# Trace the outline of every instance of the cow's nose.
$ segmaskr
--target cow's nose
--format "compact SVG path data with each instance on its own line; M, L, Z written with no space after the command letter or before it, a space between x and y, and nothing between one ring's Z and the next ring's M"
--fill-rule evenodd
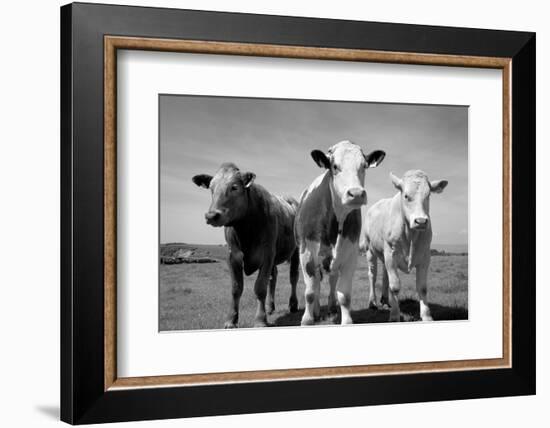
M352 188L347 191L347 195L349 199L353 201L362 202L366 200L366 196L367 196L365 189L361 188Z
M416 224L421 225L426 225L428 223L428 219L424 217L419 217L414 220Z
M219 211L210 211L206 213L205 214L205 218L207 222L211 222L216 221L220 218L221 214L221 212Z

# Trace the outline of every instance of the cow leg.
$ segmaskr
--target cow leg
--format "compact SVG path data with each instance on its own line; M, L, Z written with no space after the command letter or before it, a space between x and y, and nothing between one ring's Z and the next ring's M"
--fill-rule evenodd
M313 286L314 288L314 297L315 295L313 308L314 318L317 322L320 318L320 290L322 279L322 273L321 268L319 265L318 272L319 280L314 282Z
M325 256L321 263L324 270L328 275L329 287L328 302L328 316L333 315L338 313L338 307L336 293L336 289L338 278L338 269L332 269L333 256ZM323 277L321 273L321 282Z
M381 294L380 303L383 308L389 308L389 299L388 295L389 289L389 282L388 273L386 268L384 264L383 265L382 288Z
M315 300L315 292L319 289L320 279L320 275L318 261L318 253L319 243L315 243L314 241L307 241L305 247L300 250L300 262L304 278L305 286L305 310L301 321L301 325L313 325L315 318L314 312Z
M357 248L353 248L346 258L345 262L341 264L338 281L338 289L337 296L341 311L341 324L351 324L353 323L350 312L351 310L352 284L353 277L357 264L358 250Z
M298 301L296 292L297 284L299 276L299 269L300 261L299 252L297 248L293 253L291 257L290 264L290 275L291 291L291 295L289 301L289 312L294 313L298 311Z
M399 302L398 298L401 286L400 279L398 273L398 269L396 265L391 256L385 256L386 263L386 267L389 281L389 287L390 307L391 305L389 321L400 321L400 313Z
M416 284L417 292L419 297L420 305L420 316L423 321L431 321L433 320L427 301L427 277L429 265L429 262L416 267Z
M254 286L254 291L256 295L257 301L257 309L254 323L254 327L267 327L267 319L265 307L265 302L267 294L267 290L268 284L273 267L273 259L269 262L265 262L260 269L259 273Z
M269 283L269 292L267 296L266 303L266 310L267 314L272 314L275 310L275 292L277 280L278 271L277 266L273 266Z
M337 270L331 270L329 277L329 287L330 285L328 300L328 310L329 314L336 314L338 310L337 309L337 305L336 288L338 280L339 275Z
M225 323L224 328L236 328L238 324L239 312L239 304L243 289L243 253L239 251L236 251L229 254L228 262L231 279L231 295L232 297L229 312Z
M369 248L366 254L368 272L369 290L369 294L368 309L377 309L376 288L377 266L377 258Z

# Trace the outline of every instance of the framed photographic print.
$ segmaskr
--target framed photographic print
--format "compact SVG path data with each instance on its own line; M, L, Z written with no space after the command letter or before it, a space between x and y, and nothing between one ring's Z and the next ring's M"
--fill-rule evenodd
M531 33L75 3L61 8L61 153L62 159L61 420L75 424L535 394L535 35Z

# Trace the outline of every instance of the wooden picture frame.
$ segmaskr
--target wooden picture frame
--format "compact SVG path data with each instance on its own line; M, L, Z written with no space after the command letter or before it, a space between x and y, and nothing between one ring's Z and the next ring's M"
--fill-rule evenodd
M72 424L273 411L528 394L535 393L535 272L534 259L535 213L535 34L529 33L360 22L118 6L73 4L61 7L61 128L62 251L61 336L61 419ZM503 347L502 358L435 362L163 376L118 378L116 368L116 54L117 49L373 62L489 68L502 70L503 92ZM256 396L270 397L264 400L252 400Z

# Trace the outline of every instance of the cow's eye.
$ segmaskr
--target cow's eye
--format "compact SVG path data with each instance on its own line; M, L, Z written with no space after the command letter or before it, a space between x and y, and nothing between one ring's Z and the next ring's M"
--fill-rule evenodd
M239 185L238 184L234 184L231 186L231 190L234 191L238 190L239 189Z
M410 195L406 194L405 193L404 197L406 201L410 201L411 199Z
M332 167L334 172L336 172L340 171L340 168L335 164L334 163Z

